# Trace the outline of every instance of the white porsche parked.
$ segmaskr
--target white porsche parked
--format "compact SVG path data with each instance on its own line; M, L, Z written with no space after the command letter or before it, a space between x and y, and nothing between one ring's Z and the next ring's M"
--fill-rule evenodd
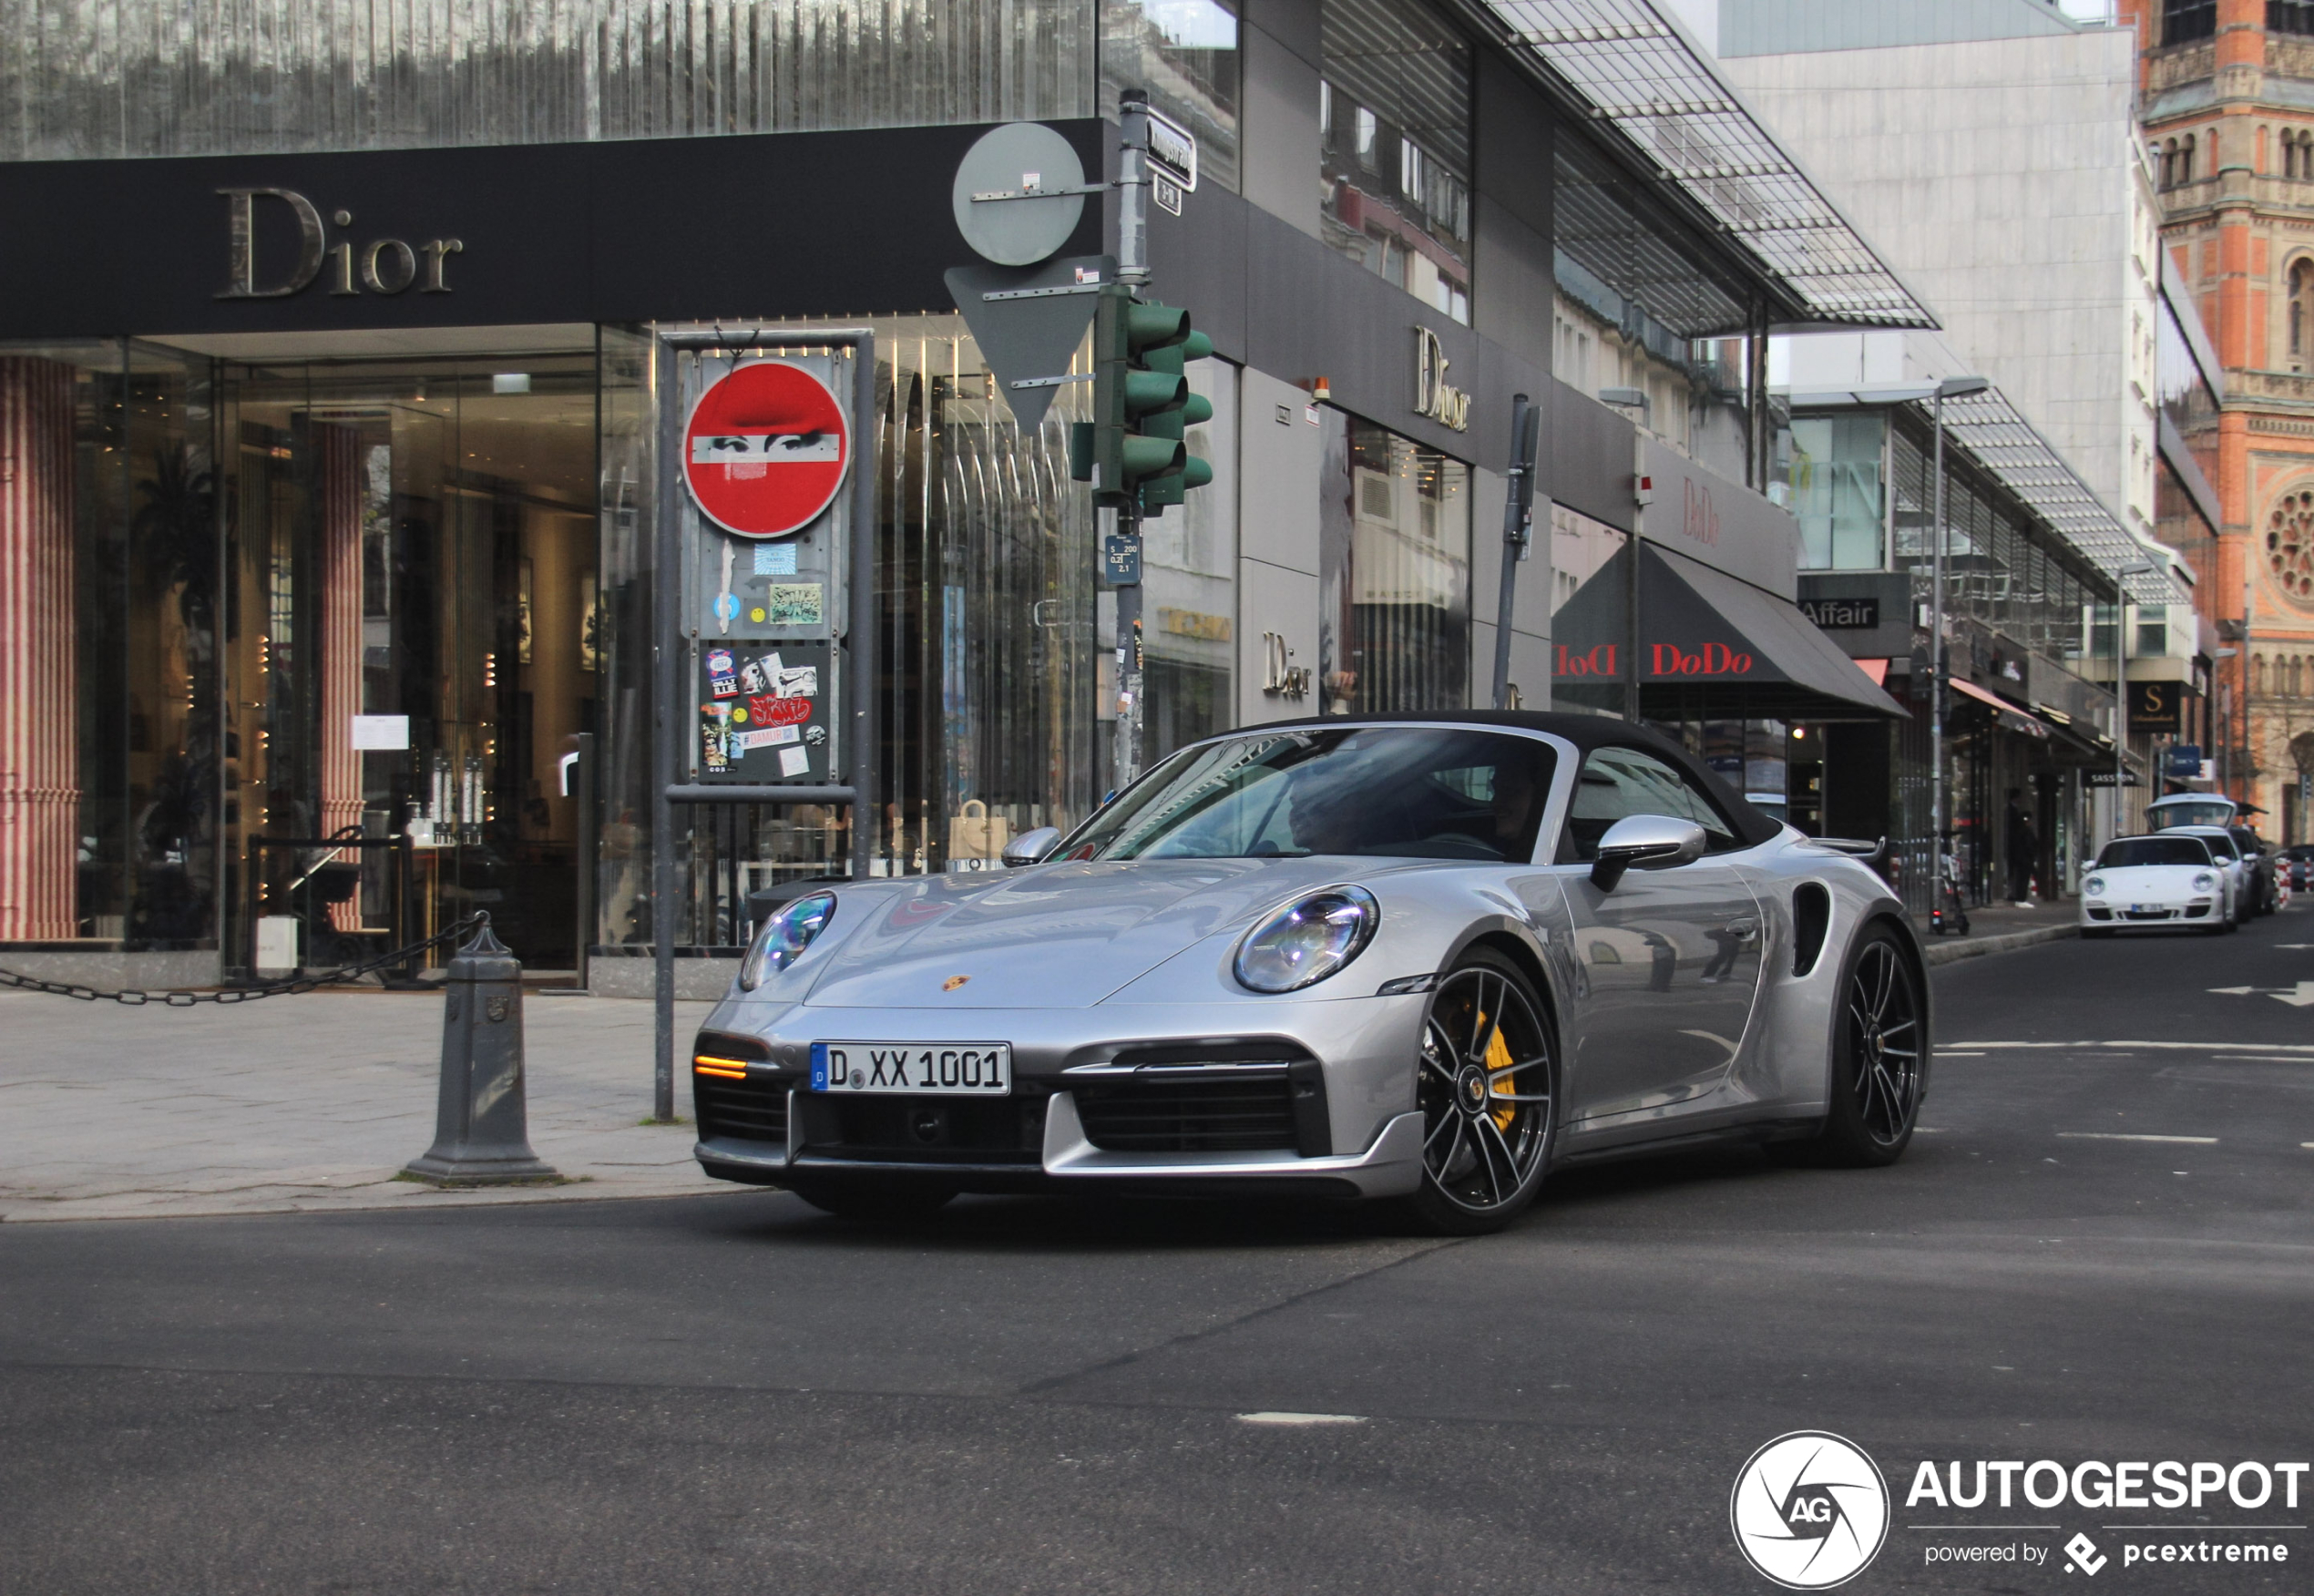
M2122 928L2186 926L2217 935L2237 929L2233 883L2227 872L2212 857L2211 844L2200 836L2167 831L2157 834L2118 838L2107 844L2083 885L2080 912L2081 935L2085 938L2110 936Z

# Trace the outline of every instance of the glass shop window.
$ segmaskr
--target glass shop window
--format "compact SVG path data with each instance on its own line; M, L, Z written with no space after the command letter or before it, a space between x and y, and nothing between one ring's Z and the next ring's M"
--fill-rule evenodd
M1470 322L1472 53L1462 35L1424 7L1400 0L1326 0L1322 9L1322 77L1320 88L1323 234L1328 243L1459 322Z
M1234 191L1239 188L1239 139L1237 120L1242 75L1239 22L1235 12L1213 0L1101 0L1101 115L1115 118L1120 89L1134 86L1147 90L1152 106L1188 128L1197 139L1200 184L1211 181Z
M1325 431L1320 521L1320 690L1323 713L1367 713L1463 708L1468 702L1470 646L1470 496L1467 466L1386 429L1328 407L1320 412Z

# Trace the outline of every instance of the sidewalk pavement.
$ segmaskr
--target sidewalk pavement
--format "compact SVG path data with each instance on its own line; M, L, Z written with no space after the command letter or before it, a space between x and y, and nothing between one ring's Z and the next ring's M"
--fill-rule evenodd
M530 1142L569 1184L457 1193L394 1178L404 1163L428 1150L434 1136L444 1002L438 995L348 991L279 997L235 1007L130 1008L18 991L0 991L0 1222L539 1202L740 1190L705 1178L693 1161L687 1047L711 1004L678 1004L677 1126L642 1125L651 1109L652 1006L628 1000L528 995L525 1006Z
M1965 936L1931 935L1926 915L1913 916L1930 967L1966 958L1999 953L2077 935L2078 906L2074 900L2062 899L2021 908L2005 902L1967 909L1971 933Z

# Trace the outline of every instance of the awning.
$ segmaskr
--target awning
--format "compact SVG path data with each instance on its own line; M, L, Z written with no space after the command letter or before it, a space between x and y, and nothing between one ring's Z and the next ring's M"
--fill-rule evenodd
M1674 553L1642 543L1641 611L1643 708L1652 715L1659 699L1666 714L1678 714L1692 692L1701 692L1742 718L1809 719L1904 716L1908 713L1790 601ZM1558 682L1570 687L1592 678L1607 687L1621 680L1619 641L1624 627L1623 560L1616 558L1595 573L1552 618Z
M1949 684L1954 691L1991 707L1995 711L1998 723L2007 730L2046 742L2051 733L2050 726L2032 714L1964 680L1949 677Z
M1875 686L1884 687L1889 660L1884 658L1854 659L1851 662L1869 678Z

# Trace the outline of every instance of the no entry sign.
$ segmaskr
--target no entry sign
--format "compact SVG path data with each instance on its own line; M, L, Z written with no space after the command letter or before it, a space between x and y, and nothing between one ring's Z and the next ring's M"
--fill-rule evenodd
M746 537L773 538L796 532L822 516L841 486L848 466L851 443L842 406L830 388L809 370L768 359L739 366L706 389L691 413L684 441L684 469L691 492L702 513L723 529Z

